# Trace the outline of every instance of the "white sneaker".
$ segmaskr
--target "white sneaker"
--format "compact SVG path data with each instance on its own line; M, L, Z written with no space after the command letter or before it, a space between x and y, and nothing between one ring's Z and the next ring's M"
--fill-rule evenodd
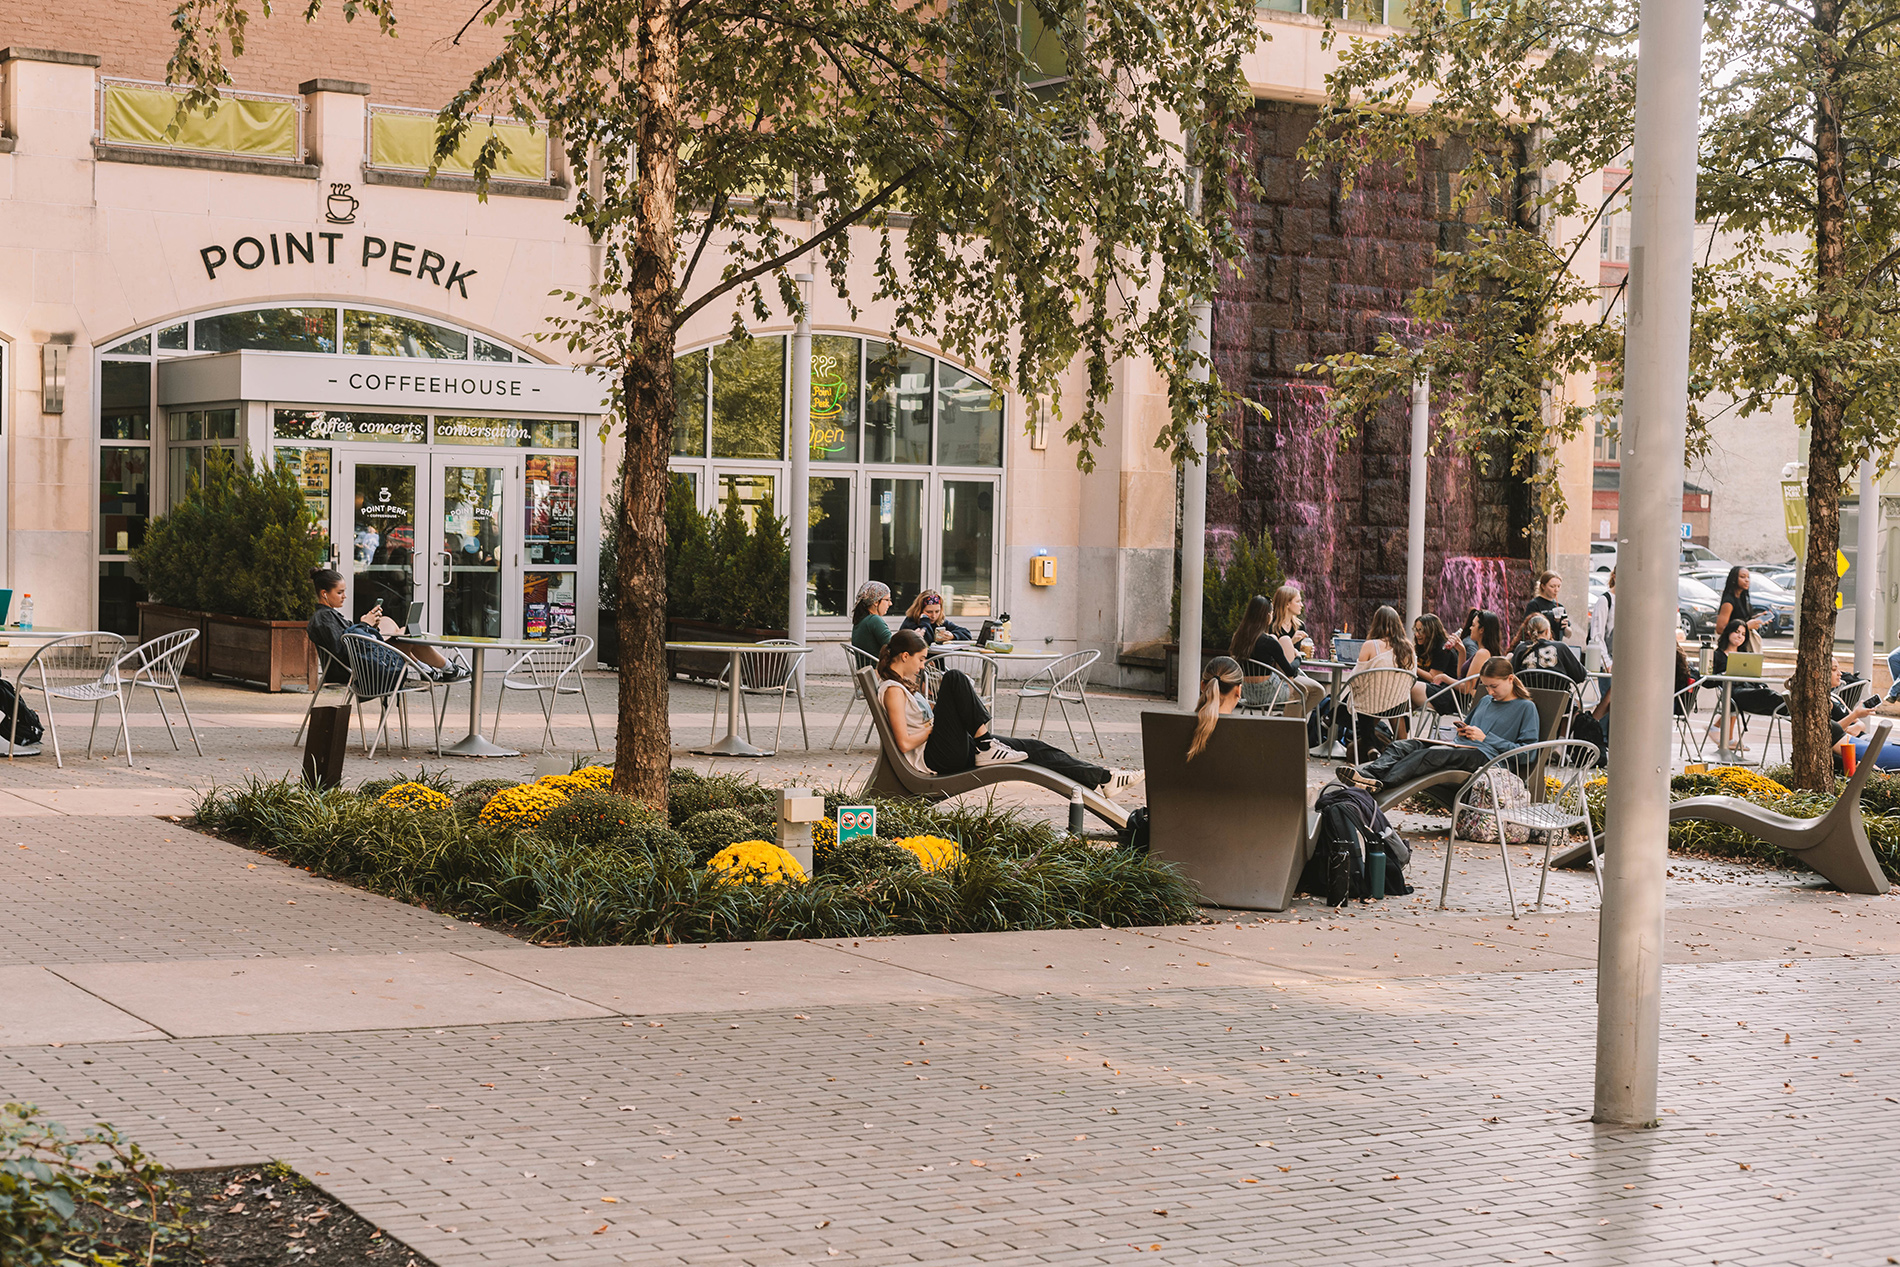
M1145 777L1145 770L1119 770L1113 772L1111 779L1104 790L1110 794L1126 789Z
M998 743L992 742L979 747L974 760L977 766L1003 765L1023 762L1028 760L1028 753L1010 748Z

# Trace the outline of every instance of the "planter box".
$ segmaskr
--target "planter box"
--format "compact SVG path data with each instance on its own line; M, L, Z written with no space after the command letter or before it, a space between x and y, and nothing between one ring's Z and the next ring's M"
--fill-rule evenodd
M668 617L667 641L709 641L754 643L769 639L784 639L788 634L783 630L733 628L709 622ZM717 680L730 666L730 656L714 652L668 651L668 676L680 676L709 682Z
M318 680L317 658L307 632L307 621L269 621L214 614L205 615L206 629L205 676L228 677L261 684L272 692L283 690L286 682L295 683L305 690L313 689Z
M185 629L196 629L199 634L183 667L183 672L190 676L205 677L205 655L207 647L205 613L148 602L139 602L138 606L138 641L142 643L163 635Z

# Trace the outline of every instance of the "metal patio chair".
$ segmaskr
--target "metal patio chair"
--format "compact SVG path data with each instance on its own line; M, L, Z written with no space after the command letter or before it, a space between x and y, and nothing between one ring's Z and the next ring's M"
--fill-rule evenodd
M847 663L847 679L855 684L855 675L859 669L870 668L875 669L877 658L848 643L841 644ZM859 703L860 693L854 688L850 693L829 747L838 749L840 739L853 709ZM870 741L875 734L875 718L868 718L865 741Z
M502 707L510 691L533 692L544 714L543 753L553 744L552 718L555 706L562 696L579 696L586 711L597 752L602 750L597 727L585 690L581 667L595 646L593 640L585 635L567 635L523 652L503 670L491 741L498 735Z
M175 752L179 750L172 723L163 701L166 694L175 696L198 755L204 754L186 703L180 681L184 665L193 650L192 644L199 635L199 630L193 628L173 631L136 646L119 657L115 669L128 699L141 687L151 689Z
M52 700L58 699L95 704L87 752L89 757L95 740L99 711L106 699L114 699L120 711L122 734L126 742L128 767L132 764L128 723L116 665L124 651L125 641L119 634L97 631L66 636L40 646L20 670L16 683L19 696L37 690L44 698L46 731L53 744L57 765L64 768ZM10 748L17 733L17 712L8 737Z
M327 685L340 685L349 696L348 666L346 662L330 655L327 651L313 643L312 648L318 658L319 670L316 681L310 692L310 700L293 740L293 746L301 743L319 694ZM344 678L343 682L333 684L329 680L332 669L340 670ZM352 695L351 702L355 702Z
M809 651L794 640L771 639L757 643L759 651L746 651L740 655L741 672L739 700L744 715L748 742L752 735L747 697L778 694L780 701L773 748L778 749L783 726L786 698L790 696L797 698L800 724L806 750L811 750L799 670ZM714 684L713 719L713 739L717 738L719 726L719 703L721 694L730 689L730 664Z
M1100 649L1091 648L1064 655L1025 679L1017 688L1017 705L1011 731L1012 735L1017 732L1024 699L1042 698L1044 706L1036 737L1041 740L1046 725L1050 703L1057 704L1070 735L1072 750L1080 747L1067 706L1078 703L1085 715L1100 756L1105 755L1086 695L1087 675L1101 655Z
M1541 913L1555 844L1560 832L1568 852L1569 832L1580 825L1586 833L1591 864L1601 894L1601 860L1585 790L1598 761L1597 748L1588 742L1563 739L1522 746L1490 760L1471 775L1454 798L1439 909L1445 909L1461 815L1466 809L1491 820L1499 848L1512 919L1518 918L1509 866L1507 825L1530 828L1532 843L1542 833L1545 852L1536 908ZM1529 760L1531 772L1526 781L1532 798L1529 805L1502 806L1487 772L1500 768L1512 779ZM1548 786L1549 780L1559 784L1554 790Z
M1345 680L1341 692L1349 717L1347 735L1348 760L1356 763L1363 759L1359 751L1357 719L1363 717L1391 720L1409 716L1411 709L1411 689L1417 678L1410 669L1390 668L1360 669Z
M1410 735L1415 738L1434 738L1445 724L1453 721L1462 722L1467 720L1478 699L1484 695L1477 687L1478 675L1474 674L1442 686L1426 683L1427 700L1413 709L1409 725ZM1436 690L1449 690L1457 711L1451 714L1441 713L1433 706L1431 695ZM1461 688L1472 687L1469 695Z
M1692 682L1674 695L1672 710L1677 737L1679 753L1686 765L1692 757L1699 762L1711 727L1704 725L1698 734L1695 717L1700 689L1700 682Z
M1290 710L1295 699L1303 702L1303 695L1297 684L1284 673L1272 666L1250 658L1243 663L1244 678L1239 702L1236 706L1237 712L1270 716L1293 716Z
M402 747L406 751L410 748L407 703L411 695L427 695L435 726L435 752L440 756L442 719L447 707L447 683L435 681L430 671L398 647L365 634L351 632L344 635L344 648L350 671L350 702L357 706L359 724L367 755L374 758L377 742L388 739L388 721L393 701L399 718ZM361 705L372 702L380 704L379 723L373 735L368 732ZM435 707L435 693L441 688L443 701L440 711Z

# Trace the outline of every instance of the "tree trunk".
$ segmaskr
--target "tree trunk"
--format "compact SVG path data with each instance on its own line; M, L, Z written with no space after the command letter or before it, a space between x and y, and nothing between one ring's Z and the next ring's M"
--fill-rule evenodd
M666 600L664 513L671 428L675 411L674 346L679 53L676 0L650 0L642 16L637 74L642 104L637 143L639 213L630 246L627 294L633 342L622 380L626 421L618 557L619 697L613 791L656 805L665 805L671 746L664 644Z
M1805 575L1801 597L1801 635L1794 674L1789 683L1793 777L1796 788L1831 792L1833 777L1829 724L1829 695L1836 629L1837 554L1846 390L1824 361L1811 379L1810 438L1808 461L1808 530ZM1818 81L1815 104L1815 147L1817 160L1816 257L1817 332L1825 342L1845 338L1844 320L1831 314L1832 297L1845 282L1848 211L1840 102L1841 52L1836 37L1841 17L1841 0L1821 0L1814 6Z

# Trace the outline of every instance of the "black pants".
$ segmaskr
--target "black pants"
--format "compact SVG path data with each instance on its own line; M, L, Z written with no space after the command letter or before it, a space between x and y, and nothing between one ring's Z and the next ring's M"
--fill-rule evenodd
M944 672L934 705L934 724L923 750L924 765L941 776L974 769L978 730L992 719L966 674L953 668ZM1039 740L992 737L996 741L1027 754L1029 762L1062 775L1088 788L1097 788L1110 781L1111 772Z
M1388 785L1403 783L1424 775L1446 770L1476 771L1490 759L1483 750L1473 747L1443 745L1408 739L1399 741L1386 748L1375 760L1359 767L1363 775Z

